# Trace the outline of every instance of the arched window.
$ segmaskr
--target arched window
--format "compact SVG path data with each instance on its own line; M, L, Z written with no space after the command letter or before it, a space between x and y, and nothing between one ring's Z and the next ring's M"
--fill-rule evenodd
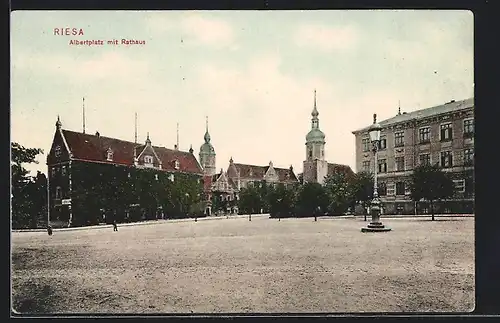
M177 160L175 160L174 164L174 168L177 169L181 168L180 167L180 162Z

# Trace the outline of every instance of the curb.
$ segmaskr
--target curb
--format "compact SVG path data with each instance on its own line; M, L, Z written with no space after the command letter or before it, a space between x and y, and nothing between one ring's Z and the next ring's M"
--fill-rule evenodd
M184 219L165 219L151 220L142 222L124 223L118 224L118 227L135 226L158 224L178 223L185 222L195 222L195 218L186 218ZM82 230L107 229L114 227L110 224L101 224L103 225L85 226L81 227L59 228L53 228L53 232L73 231ZM227 218L224 216L214 216L198 218L197 221L223 220L228 220L238 218L245 218L249 215L232 215ZM35 232L46 232L48 229L12 229L11 231L12 233ZM252 217L269 217L269 214L252 214Z

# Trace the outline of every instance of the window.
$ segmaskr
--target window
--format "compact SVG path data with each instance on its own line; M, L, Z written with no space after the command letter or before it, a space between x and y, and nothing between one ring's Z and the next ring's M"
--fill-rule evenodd
M175 160L174 164L174 168L177 169L181 168L180 167L180 164L178 160Z
M381 138L379 142L379 149L382 150L387 148L387 139L385 138Z
M422 143L426 143L430 142L430 127L427 127L419 129L419 142Z
M174 174L170 174L169 176L169 180L172 182L174 182L175 178L174 179Z
M363 171L368 172L370 171L370 161L363 161L362 167L363 169Z
M152 164L153 162L153 157L151 156L145 156L144 158L144 162L147 164Z
M464 137L471 138L469 137L473 137L474 133L474 120L472 119L467 119L469 120L464 120Z
M56 173L56 169L57 168L53 167L51 169L51 176L54 177L55 177Z
M387 172L387 164L386 159L380 159L378 162L378 171L379 173L383 173Z
M158 175L159 174L155 174L155 180L158 181L159 180Z
M446 123L448 124L442 124L440 127L440 140L443 141L447 141L452 140L452 124L450 123Z
M419 156L420 160L420 165L429 165L431 164L430 155L431 154L422 154Z
M110 149L108 149L107 154L107 161L112 161L113 159L113 151Z
M55 195L55 199L61 199L62 197L62 191L61 187L57 186L56 188Z
M473 148L469 148L464 150L464 165L468 166L474 164L474 150Z
M461 179L462 180L453 180L456 192L461 192L461 193L465 192L465 180Z
M387 194L387 187L386 183L381 183L378 185L378 189L377 191L379 195L380 196L386 196Z
M402 132L395 132L394 137L395 135L395 147L399 147L404 146L404 132L400 131Z
M67 169L65 165L63 165L62 168L62 175L65 176L66 175L66 171Z
M445 152L441 152L441 167L451 167L453 166L453 162L452 155L451 151L447 151Z
M312 150L309 150L308 153L309 158L312 158Z
M405 169L405 162L404 157L396 157L395 160L396 171L404 171Z
M395 193L395 184L391 182L392 183L388 183L386 184L387 190L387 195L393 196Z
M362 140L363 152L367 152L370 151L370 140L369 138L365 138L363 139Z
M55 152L55 157L57 157L57 158L61 156L61 146L57 145L55 148L54 154Z
M405 183L403 182L396 182L396 195L405 195Z

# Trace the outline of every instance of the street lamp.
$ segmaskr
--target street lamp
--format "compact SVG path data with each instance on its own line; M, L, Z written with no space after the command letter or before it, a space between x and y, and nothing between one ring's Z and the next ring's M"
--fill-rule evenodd
M380 220L380 206L381 202L378 196L377 175L377 153L379 148L381 129L383 128L376 122L376 113L373 116L373 123L369 129L369 134L371 142L373 147L374 157L374 188L373 197L370 208L372 216L372 220L367 226L361 229L362 232L384 232L391 231L391 228L385 227Z

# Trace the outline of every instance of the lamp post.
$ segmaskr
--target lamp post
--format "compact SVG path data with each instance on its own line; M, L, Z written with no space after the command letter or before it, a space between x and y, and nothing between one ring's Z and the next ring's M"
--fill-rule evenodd
M378 195L377 174L377 153L379 148L380 136L381 131L382 127L376 121L376 113L373 116L373 123L369 130L369 135L373 146L374 158L374 188L373 197L371 203L370 209L372 217L372 221L365 227L361 228L361 232L384 232L391 231L391 228L385 227L380 220L380 205L381 203Z

